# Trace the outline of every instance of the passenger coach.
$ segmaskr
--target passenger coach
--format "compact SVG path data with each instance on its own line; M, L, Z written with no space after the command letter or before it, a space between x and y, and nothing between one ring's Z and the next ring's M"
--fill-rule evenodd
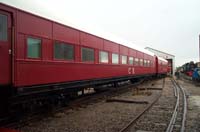
M0 73L1 97L6 96L5 92L11 93L15 95L26 95L39 94L47 92L56 92L56 94L60 94L60 92L66 92L66 89L79 88L87 86L92 86L126 80L132 80L135 78L139 78L149 76L154 76L161 73L165 74L164 69L157 68L158 63L160 67L164 66L167 62L158 58L153 54L124 46L123 43L119 43L113 40L106 39L56 22L26 12L3 4L1 2L0 7Z

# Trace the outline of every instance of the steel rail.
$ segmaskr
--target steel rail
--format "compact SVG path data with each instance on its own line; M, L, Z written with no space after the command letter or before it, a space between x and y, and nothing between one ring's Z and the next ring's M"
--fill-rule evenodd
M157 98L150 104L142 111L133 119L124 127L118 132L125 132L126 131L130 128L133 123L134 123L147 111L156 103L161 96L163 91L163 90L161 92ZM165 81L165 77L163 80L162 90L164 87L165 85L164 86Z
M184 102L183 111L182 123L181 127L181 132L184 132L185 130L185 126L187 111L187 100L185 91L177 82L177 86L180 88L183 95L183 104Z
M166 128L166 132L172 132L176 119L177 115L178 112L177 112L179 105L180 92L176 84L172 78L172 82L174 85L175 90L177 94L178 95L174 97L176 97L176 103L173 113L172 117L169 124L168 125L167 130Z
M176 90L176 94L174 94L175 96L177 98L176 103L172 117L169 124L168 125L166 132L172 132L173 128L175 124L176 119L178 112L180 95L180 91L182 92L183 104L183 112L181 126L180 132L184 132L185 130L185 125L187 110L187 104L186 95L184 89L173 79L172 78L172 82L174 85L174 91L175 89L174 93L175 93Z
M174 91L174 96L177 97L177 88L175 87L173 87ZM172 80L171 81L174 85L174 81Z

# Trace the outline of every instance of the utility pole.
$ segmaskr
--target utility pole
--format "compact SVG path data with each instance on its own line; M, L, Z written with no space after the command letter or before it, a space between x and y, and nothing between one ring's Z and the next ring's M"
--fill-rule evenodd
M200 33L199 35L199 63L200 61Z

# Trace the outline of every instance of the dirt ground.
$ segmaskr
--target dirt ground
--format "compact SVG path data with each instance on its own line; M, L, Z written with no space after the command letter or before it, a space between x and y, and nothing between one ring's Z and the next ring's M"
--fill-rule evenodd
M127 132L165 132L169 122L172 116L172 112L176 103L176 99L174 96L174 92L173 85L170 78L166 78L165 81L165 86L162 92L162 95L158 100L148 111L144 113L136 123L134 123ZM178 126L177 129L179 129ZM175 132L174 130L173 132Z
M179 79L178 81L179 83L185 90L188 98L187 99L188 104L186 126L186 131L189 132L200 132L200 86L198 86L194 83L193 82L182 79Z
M63 112L57 113L54 115L37 122L31 123L28 125L20 129L23 132L114 132L118 131L122 128L128 123L141 111L146 107L146 104L131 104L127 103L109 102L105 102L105 100L100 101L100 102L86 106L82 108L81 107L76 109L69 109ZM133 92L130 92L122 94L114 98L131 100L146 101L151 102L156 97L157 97L160 92L161 91L157 91L153 90L155 91L151 91L152 94L148 96L146 95L138 95L132 96ZM162 80L159 80L154 82L154 87L162 87ZM144 86L147 86L146 83Z
M109 103L102 100L100 102L88 105L84 107L80 107L75 109L69 109L63 112L57 113L54 115L41 120L36 122L31 123L18 130L22 132L78 132L82 131L91 132L114 132L118 131L122 128L132 119L138 114L138 112L144 109L146 105L142 104L130 104L113 102ZM180 79L176 81L178 81L181 86L185 89L187 96L188 107L186 125L186 132L200 132L200 87L189 81ZM136 96L132 96L133 93L125 93L117 97L121 99L126 99L142 101L151 101L159 94L158 90L157 92L150 91L153 93L149 96L144 96L140 95ZM161 87L161 80L158 80L153 87ZM142 87L144 86L139 86Z

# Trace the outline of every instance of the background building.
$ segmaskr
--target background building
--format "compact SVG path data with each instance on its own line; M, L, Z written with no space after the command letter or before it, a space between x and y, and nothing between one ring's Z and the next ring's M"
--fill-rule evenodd
M169 64L169 66L171 69L171 74L174 74L175 72L175 56L171 54L161 51L148 47L145 48L145 49L152 52L156 55L165 59L168 60Z

